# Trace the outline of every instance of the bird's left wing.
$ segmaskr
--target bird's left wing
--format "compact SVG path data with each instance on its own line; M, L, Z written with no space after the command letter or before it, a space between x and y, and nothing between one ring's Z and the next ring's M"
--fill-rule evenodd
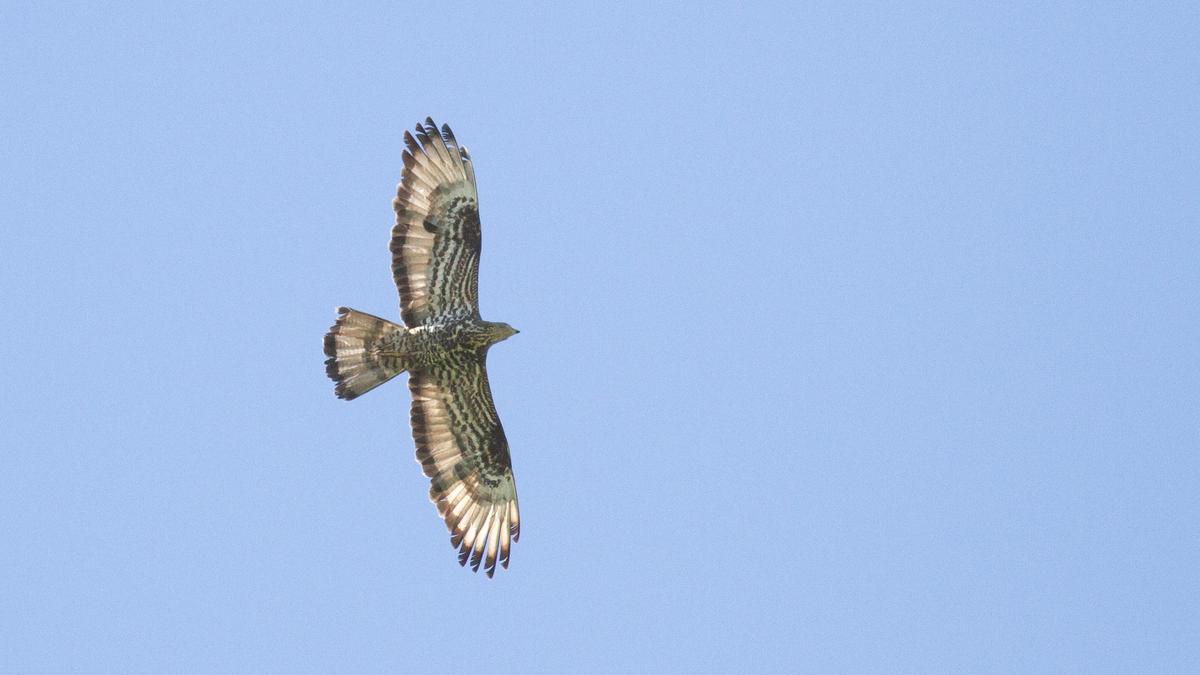
M411 419L418 460L431 482L430 495L451 534L451 544L459 549L459 564L469 563L476 572L482 562L489 578L494 574L497 562L507 569L511 542L518 541L520 531L518 505L507 441L495 409L486 373L485 350L447 364L411 371L409 385L413 398Z

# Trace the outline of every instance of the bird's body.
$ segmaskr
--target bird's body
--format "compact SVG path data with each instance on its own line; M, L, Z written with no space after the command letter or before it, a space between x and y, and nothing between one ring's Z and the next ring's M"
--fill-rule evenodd
M380 338L371 348L373 356L379 359L382 367L402 370L410 370L420 368L452 368L464 359L475 359L479 351L516 333L506 324L465 317L434 321L413 328L390 332Z
M448 125L439 130L429 118L416 128L416 137L406 132L405 167L394 204L397 218L392 237L393 275L401 296L401 313L407 327L344 307L325 339L326 367L339 398L353 399L405 371L413 398L411 421L418 461L431 481L430 495L451 533L451 543L459 550L459 561L477 570L482 562L489 578L498 563L507 568L510 544L520 537L519 515L507 441L494 406L485 368L488 347L518 332L507 324L481 320L477 298L478 265L481 240L474 172L467 149L459 147Z

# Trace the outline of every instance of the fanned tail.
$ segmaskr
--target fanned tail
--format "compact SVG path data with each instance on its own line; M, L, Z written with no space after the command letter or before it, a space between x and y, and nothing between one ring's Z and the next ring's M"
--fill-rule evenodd
M405 371L405 363L394 354L381 353L380 347L393 342L397 333L404 333L404 328L386 320L345 307L338 307L339 317L324 338L324 353L329 357L325 363L328 376L335 382L335 393L340 398L348 400L356 398Z

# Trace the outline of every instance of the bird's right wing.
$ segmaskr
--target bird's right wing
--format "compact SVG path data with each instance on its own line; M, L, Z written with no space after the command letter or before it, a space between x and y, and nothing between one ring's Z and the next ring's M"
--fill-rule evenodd
M443 125L440 131L428 117L424 124L417 124L415 137L406 131L404 137L407 147L403 155L404 167L394 204L397 216L390 246L393 258L393 273L401 298L401 313L406 325L413 327L439 316L479 317L477 287L481 237L474 171L467 149L459 147L449 125Z

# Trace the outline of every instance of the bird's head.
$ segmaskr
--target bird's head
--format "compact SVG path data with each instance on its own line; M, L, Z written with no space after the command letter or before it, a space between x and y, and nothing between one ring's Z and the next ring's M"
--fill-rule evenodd
M495 322L490 325L490 330L493 343L502 341L520 332L505 322Z

